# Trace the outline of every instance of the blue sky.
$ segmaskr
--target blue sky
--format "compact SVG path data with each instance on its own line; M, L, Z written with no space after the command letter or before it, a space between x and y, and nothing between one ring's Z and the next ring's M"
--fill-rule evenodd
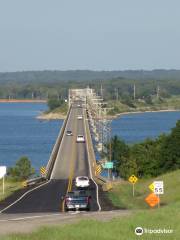
M180 47L180 1L176 0L69 0L0 0L0 72L7 71L57 69L57 70L80 69L102 70L151 69L163 68L168 69L180 69L179 65Z

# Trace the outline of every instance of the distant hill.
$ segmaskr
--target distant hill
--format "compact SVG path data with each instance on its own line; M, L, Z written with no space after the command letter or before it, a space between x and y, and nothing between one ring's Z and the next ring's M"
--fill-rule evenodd
M102 71L80 70L57 71L55 71L45 70L47 71L30 71L16 72L12 72L0 73L0 83L5 83L14 81L23 82L47 82L70 81L79 81L102 80L106 80L115 78L132 79L140 79L138 80L153 79L160 80L165 79L176 80L180 80L180 70L163 70L160 69L158 70L147 71L143 70L137 70L115 71Z

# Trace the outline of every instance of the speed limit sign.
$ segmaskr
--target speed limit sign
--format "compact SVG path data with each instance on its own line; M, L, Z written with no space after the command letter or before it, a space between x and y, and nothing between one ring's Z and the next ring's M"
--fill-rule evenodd
M163 181L154 181L154 193L158 195L160 194L164 194L164 185Z

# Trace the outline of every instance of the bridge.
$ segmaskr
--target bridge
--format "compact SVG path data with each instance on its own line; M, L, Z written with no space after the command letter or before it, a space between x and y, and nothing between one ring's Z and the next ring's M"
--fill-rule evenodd
M24 188L24 192L12 201L7 204L0 212L7 213L26 213L49 212L64 212L64 201L62 197L68 192L76 189L74 181L75 177L80 176L88 176L90 180L90 185L89 189L91 197L91 211L95 211L106 210L109 206L108 200L102 190L102 186L106 181L102 178L101 178L96 170L97 165L92 140L92 133L94 137L99 140L100 149L102 150L102 139L106 134L101 135L98 129L102 131L103 125L100 128L100 121L98 123L98 119L104 124L105 115L103 115L103 111L101 107L102 103L102 99L95 94L94 90L89 88L85 89L69 89L69 108L66 119L65 119L60 131L46 167L45 181L37 184L36 186ZM77 143L77 135L81 135L85 136L85 143ZM72 130L72 136L67 136L66 131ZM79 115L83 116L81 120L77 118ZM90 128L94 130L91 134Z

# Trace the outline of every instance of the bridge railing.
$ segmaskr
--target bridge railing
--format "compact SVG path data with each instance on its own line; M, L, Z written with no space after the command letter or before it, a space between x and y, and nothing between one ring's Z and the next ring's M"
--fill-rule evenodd
M87 134L86 138L87 136L88 146L89 156L91 164L91 168L93 177L94 178L97 180L95 181L102 185L106 183L107 183L107 179L106 179L101 176L97 174L96 173L96 158L94 150L94 148L91 135L90 130L89 121L87 121L85 122L86 126ZM88 116L86 111L85 115L86 113L86 119L88 119Z
M71 109L71 105L70 107L67 114L66 119L64 121L58 136L55 144L52 151L48 162L46 168L46 173L45 177L46 179L50 179L51 173L53 169L55 161L56 161L57 156L61 142L64 134L68 119L70 114Z

